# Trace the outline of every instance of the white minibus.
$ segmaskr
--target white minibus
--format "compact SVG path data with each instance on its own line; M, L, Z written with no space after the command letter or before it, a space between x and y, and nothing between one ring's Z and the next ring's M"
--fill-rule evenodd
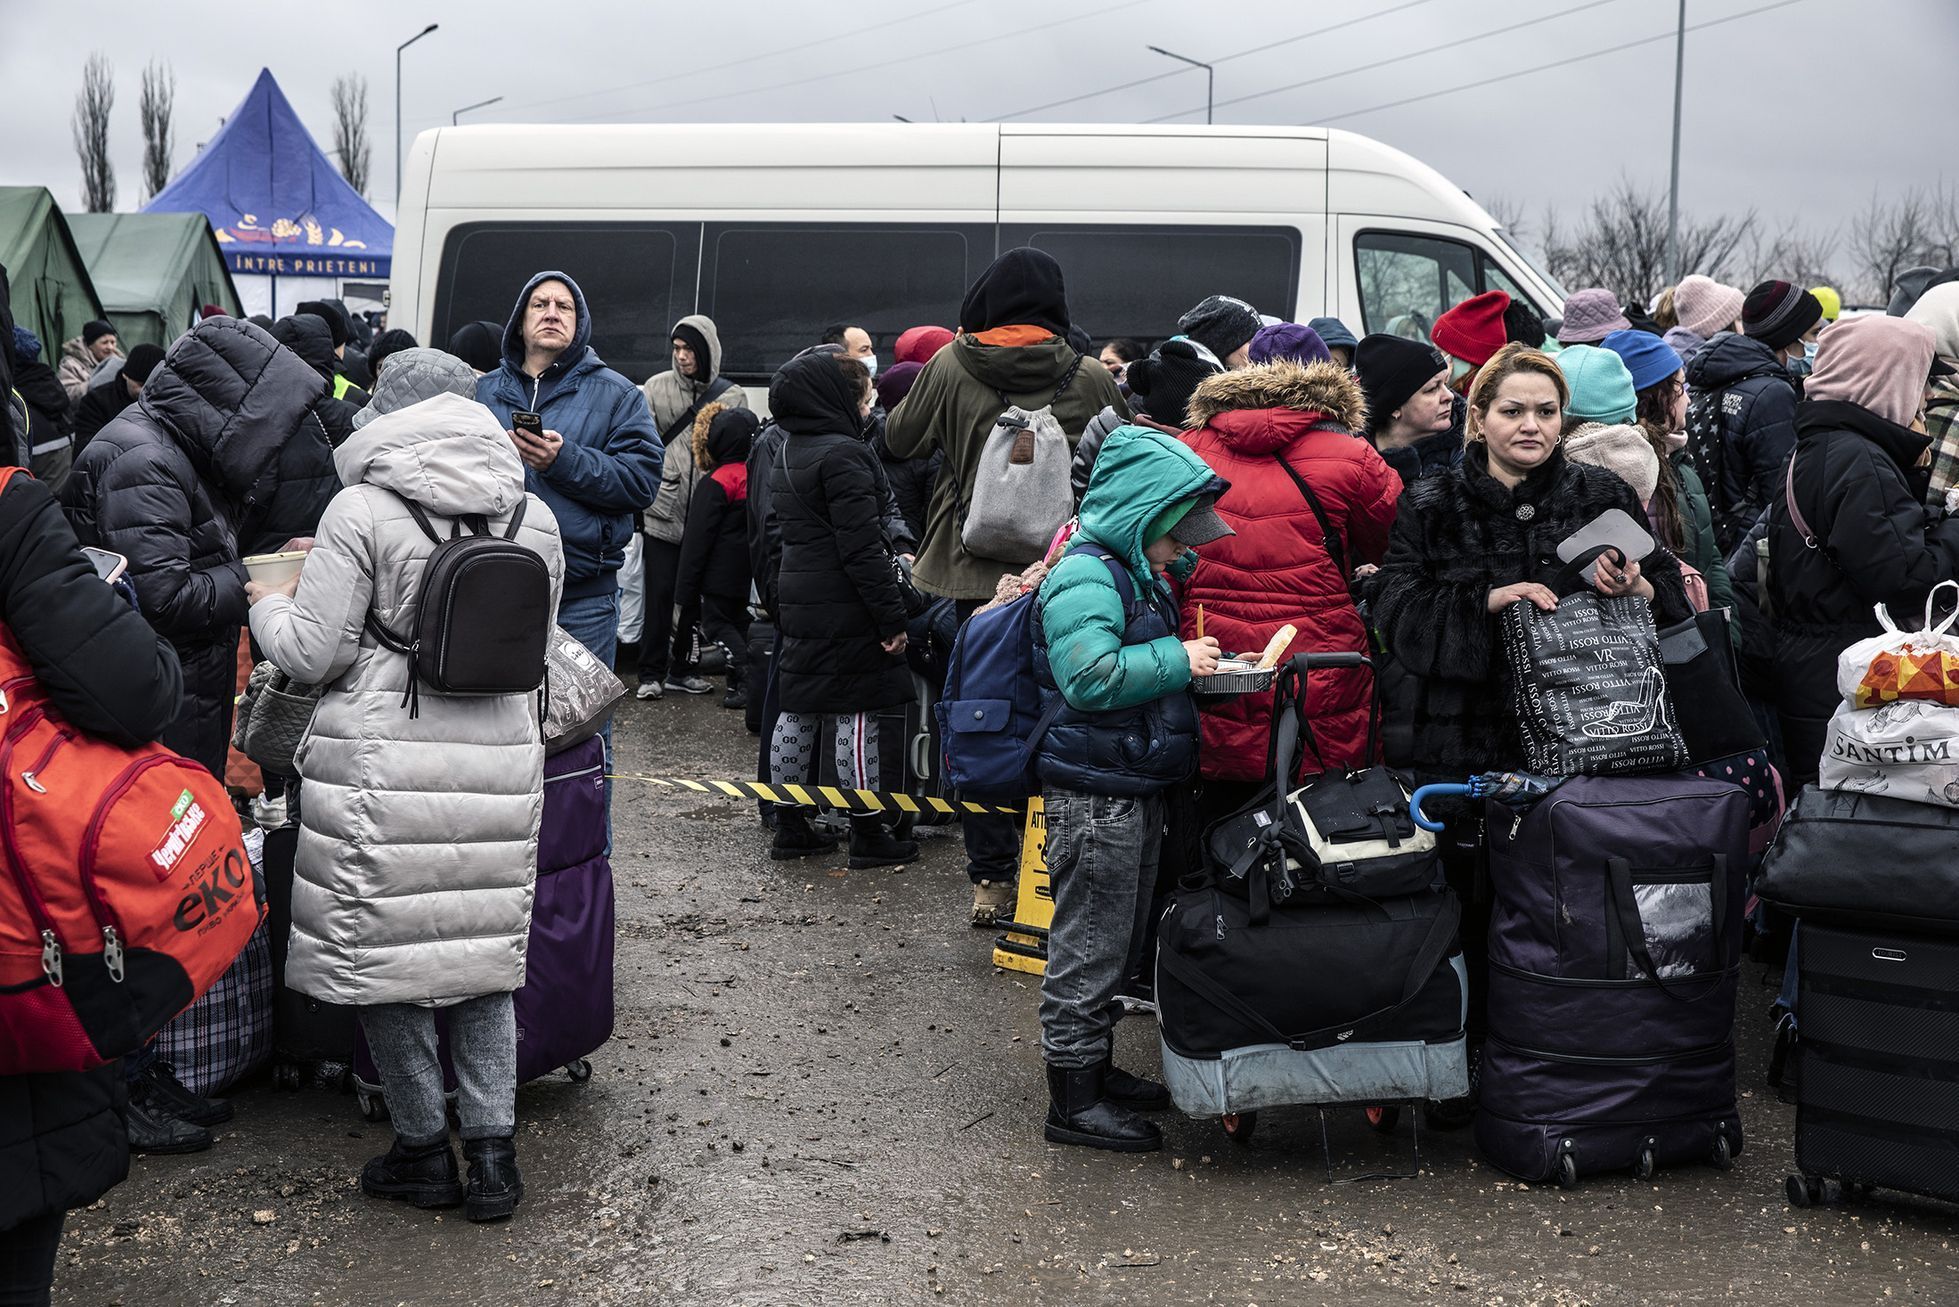
M589 299L596 348L609 364L637 382L667 366L671 325L687 313L706 313L718 326L730 378L756 384L835 322L863 325L888 361L896 334L916 324L954 326L965 289L1001 250L1028 244L1051 252L1064 268L1073 320L1096 340L1170 336L1179 315L1210 293L1234 294L1279 320L1338 316L1353 330L1423 335L1437 314L1475 293L1501 288L1552 318L1562 313L1563 290L1517 252L1485 209L1431 168L1404 153L1346 131L1293 127L899 124L474 125L425 131L410 153L393 252L390 320L438 347L472 319L504 323L526 278L547 267L570 272Z

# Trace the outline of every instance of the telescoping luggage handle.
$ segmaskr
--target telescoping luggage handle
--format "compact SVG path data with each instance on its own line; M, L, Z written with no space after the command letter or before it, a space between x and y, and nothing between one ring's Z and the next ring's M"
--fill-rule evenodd
M1246 875L1255 924L1263 924L1269 912L1271 887L1255 875L1255 867L1269 855L1284 879L1289 840L1304 849L1308 842L1289 803L1302 735L1322 775L1328 769L1304 711L1304 686L1307 675L1318 669L1372 667L1372 662L1363 652L1339 651L1298 654L1287 660L1275 682L1272 727L1268 742L1268 767L1274 779L1273 817L1239 859L1233 873ZM1374 684L1365 757L1371 762L1378 740L1381 711L1378 681ZM1281 896L1289 895L1292 888L1288 879Z

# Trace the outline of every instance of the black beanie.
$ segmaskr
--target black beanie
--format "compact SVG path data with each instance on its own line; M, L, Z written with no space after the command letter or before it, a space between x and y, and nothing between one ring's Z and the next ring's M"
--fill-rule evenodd
M1148 357L1130 364L1124 377L1132 393L1142 399L1136 410L1160 422L1181 428L1187 424L1187 411L1192 393L1208 377L1222 370L1204 357L1188 341L1168 340Z
M392 328L376 336L367 353L367 362L371 378L379 378L383 362L395 352L419 347L416 338L404 329Z
M326 301L302 301L295 310L295 314L318 316L327 324L334 347L344 346L348 339L348 323L339 310Z
M1396 411L1436 374L1447 369L1448 363L1440 351L1428 343L1376 332L1363 338L1356 349L1355 370L1367 402L1369 431L1376 432L1385 430Z
M104 336L116 334L116 329L112 324L104 320L91 320L84 325L81 335L85 345L92 345L97 340Z
M1808 291L1783 280L1769 280L1755 286L1745 298L1741 318L1743 334L1762 342L1772 350L1786 349L1823 318L1821 303Z
M1520 299L1513 298L1503 315L1506 335L1509 342L1524 344L1533 349L1541 349L1545 343L1546 333L1544 321L1530 304Z
M489 320L476 320L465 324L452 333L448 343L448 352L461 359L479 373L494 371L501 365L503 327Z
M1222 361L1247 344L1263 325L1258 313L1250 304L1230 296L1212 294L1182 316L1177 323L1179 332L1205 346Z
M121 375L137 382L139 386L146 382L156 367L164 360L165 352L161 346L146 342L134 347L127 356Z

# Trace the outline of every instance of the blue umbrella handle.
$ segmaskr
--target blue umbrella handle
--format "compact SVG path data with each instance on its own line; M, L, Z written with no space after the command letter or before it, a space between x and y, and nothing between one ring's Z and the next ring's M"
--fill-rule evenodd
M1444 824L1427 817L1423 811L1423 804L1430 799L1458 797L1474 797L1478 791L1475 785L1461 783L1435 783L1422 786L1415 790L1410 800L1410 815L1418 826L1433 833L1439 833L1445 829Z

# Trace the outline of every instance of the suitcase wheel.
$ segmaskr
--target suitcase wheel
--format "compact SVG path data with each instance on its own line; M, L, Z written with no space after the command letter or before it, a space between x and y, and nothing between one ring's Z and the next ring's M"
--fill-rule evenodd
M1255 1131L1257 1120L1257 1113L1253 1111L1223 1114L1220 1119L1222 1128L1229 1139L1236 1144L1245 1145L1249 1143Z
M371 1123L377 1123L388 1118L389 1114L384 1097L379 1094L357 1089L356 1093L357 1103L363 1119Z
M1716 1135L1710 1158L1710 1164L1717 1169L1725 1171L1731 1169L1733 1164L1732 1146L1725 1130L1719 1130Z
M287 1061L276 1061L272 1067L272 1079L276 1088L286 1091L296 1091L300 1089L304 1079L301 1069L297 1064Z
M1376 1131L1385 1134L1392 1133L1397 1127L1402 1109L1397 1105L1375 1105L1364 1108L1366 1119L1370 1127Z
M579 1058L566 1065L564 1069L569 1078L576 1083L582 1083L590 1080L593 1073L593 1067L589 1060L584 1058Z
M1650 1138L1644 1142L1634 1165L1634 1175L1641 1180L1650 1180L1654 1174L1656 1167L1654 1151L1654 1141Z
M1826 1182L1820 1178L1792 1174L1786 1179L1785 1190L1790 1205L1797 1208L1805 1208L1823 1204L1826 1199Z
M1568 1190L1577 1188L1579 1176L1575 1155L1569 1151L1562 1151L1557 1159L1556 1180L1560 1188Z

